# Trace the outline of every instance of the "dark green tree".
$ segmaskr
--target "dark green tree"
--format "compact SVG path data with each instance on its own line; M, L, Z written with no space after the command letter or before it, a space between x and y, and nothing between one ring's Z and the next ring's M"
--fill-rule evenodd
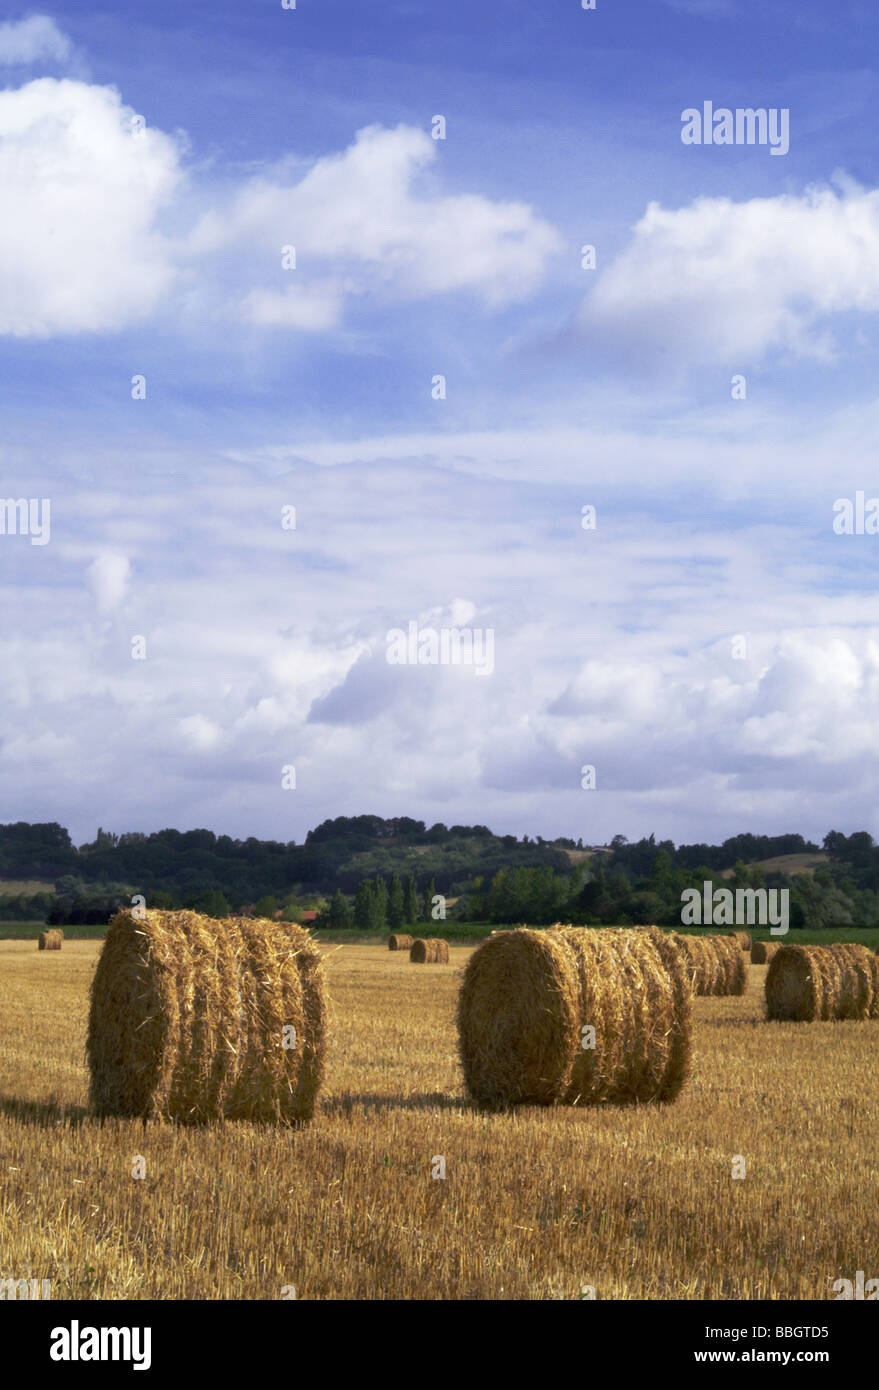
M338 888L333 895L325 911L324 917L328 928L335 931L346 931L351 929L354 920L350 904L344 894Z
M413 925L418 921L419 909L417 886L414 875L410 872L407 877L404 888L404 920L406 924Z
M398 876L395 872L391 877L387 900L387 926L392 931L398 931L406 922L403 890Z
M423 892L421 914L420 920L428 923L431 919L432 900L435 895L435 881L431 880L425 888Z
M375 909L373 930L384 931L387 924L388 890L384 880L381 876L377 876L374 882Z
M372 881L364 879L359 883L355 896L353 914L355 928L364 931L370 931L375 930L376 905L374 887Z
M203 893L195 902L195 910L204 915L219 919L229 916L230 912L230 906L224 894L220 890L210 889Z

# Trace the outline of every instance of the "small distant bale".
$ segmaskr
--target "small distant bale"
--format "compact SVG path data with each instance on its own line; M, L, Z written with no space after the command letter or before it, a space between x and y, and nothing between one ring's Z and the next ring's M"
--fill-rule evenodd
M389 936L388 946L390 951L395 951L410 950L413 944L413 938L411 935L396 933Z
M449 964L449 949L447 940L432 938L418 938L412 944L410 950L410 961L417 963L434 963Z
M740 945L734 934L694 936L677 933L673 938L684 954L694 993L698 996L742 996L745 992L747 981L746 963Z
M62 948L63 934L63 930L54 928L45 930L40 933L38 940L38 948L40 951L47 950L59 950Z
M750 934L744 931L732 931L727 934L730 938L735 938L743 951L750 951L752 943Z
M834 943L827 945L781 945L769 964L765 987L767 1018L774 1020L799 1021L836 1021L851 1019L879 1018L879 963L876 956L866 947L852 943Z
M87 1042L91 1107L100 1116L163 1118L194 1125L221 1119L299 1123L311 1119L325 1068L327 1001L322 954L306 929L292 922L241 918L217 920L193 912L150 910L138 915L123 909L110 924L92 983Z
M756 940L752 942L750 957L751 964L768 964L783 943L776 941L769 942Z
M691 995L683 954L668 935L656 929L591 929L556 927L546 930L515 929L486 938L468 961L460 993L457 1016L460 1054L467 1091L480 1106L497 1109L516 1104L580 1106L674 1100L689 1073L691 1038Z

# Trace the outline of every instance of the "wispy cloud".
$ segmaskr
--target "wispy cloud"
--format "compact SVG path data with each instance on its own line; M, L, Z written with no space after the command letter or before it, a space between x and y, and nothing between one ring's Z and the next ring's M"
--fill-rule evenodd
M0 24L0 65L8 66L29 65L44 61L63 61L70 57L72 50L71 42L50 16L38 15L19 21L8 21Z

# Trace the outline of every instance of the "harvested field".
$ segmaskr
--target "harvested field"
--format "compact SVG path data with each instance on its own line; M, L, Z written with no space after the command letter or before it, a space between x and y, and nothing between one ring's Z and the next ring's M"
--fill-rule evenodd
M866 1267L863 1252L879 1249L879 1212L864 1196L879 1183L875 1144L879 1115L875 1070L879 1019L853 1025L764 1023L763 967L751 967L745 996L694 999L691 1077L673 1105L521 1107L511 1113L480 1112L466 1097L458 1057L455 1017L460 973L473 951L453 945L451 965L410 972L381 944L324 948L335 1022L320 1105L311 1124L299 1131L239 1122L195 1129L162 1121L96 1120L89 1113L85 1046L89 990L100 943L66 940L63 953L39 956L31 942L0 941L0 1223L5 1270L52 1278L52 1298L275 1299L290 1284L301 1299L577 1299L586 1284L602 1299L833 1299L832 1281ZM431 1179L433 1156L445 1155L447 1179ZM747 1176L732 1179L732 1156L745 1156ZM132 1155L145 1157L145 1179L132 1179Z

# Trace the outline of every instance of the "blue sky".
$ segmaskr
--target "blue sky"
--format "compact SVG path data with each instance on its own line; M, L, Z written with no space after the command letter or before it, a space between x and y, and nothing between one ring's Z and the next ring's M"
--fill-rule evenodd
M3 819L62 820L80 842L95 832L179 825L297 840L324 816L372 811L603 842L618 831L696 840L750 830L872 829L879 671L874 536L833 534L833 500L879 489L875 465L879 230L876 22L869 5L708 0L497 6L308 4L287 12L278 4L70 5L0 14L0 368L3 416L0 495L51 498L51 543L1 535L0 790ZM409 622L495 632L496 670L388 665L386 632ZM790 151L681 143L681 112L703 104L789 109ZM296 791L281 790L281 766L296 765ZM296 531L281 530L282 506L296 505ZM596 530L581 528L582 505L597 506ZM579 788L584 764L596 767L596 790ZM146 377L146 399L131 399L134 374ZM596 246L595 270L580 266L585 243ZM446 400L431 398L434 375L446 377ZM746 378L746 399L730 398L735 374ZM435 115L446 117L446 139L430 138ZM296 244L296 270L280 264L287 244Z

